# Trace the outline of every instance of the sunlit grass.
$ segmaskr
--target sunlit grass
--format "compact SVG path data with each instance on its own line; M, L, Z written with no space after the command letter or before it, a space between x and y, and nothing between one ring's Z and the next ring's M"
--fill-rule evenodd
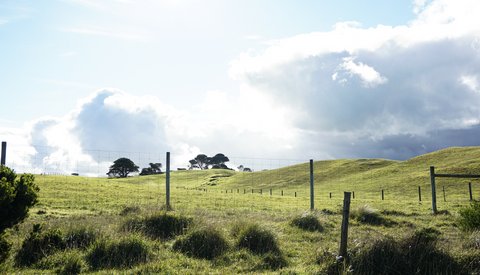
M98 268L94 272L98 274L112 274L112 267L117 273L134 274L162 273L177 274L210 274L249 273L279 274L274 268L278 255L283 256L280 266L282 271L300 274L318 273L323 264L318 261L326 251L338 253L344 190L356 193L351 203L351 209L367 210L365 206L375 210L375 215L381 222L367 222L351 218L349 234L349 251L354 251L356 247L369 245L386 236L390 236L395 239L406 238L419 229L426 227L437 228L441 233L436 244L449 253L463 257L478 253L478 233L464 233L458 227L459 210L470 205L467 182L472 181L474 198L480 197L480 190L475 179L437 179L437 201L439 214L432 213L429 167L435 165L437 173L461 173L480 174L480 148L453 148L403 162L384 160L340 160L318 161L314 163L315 195L315 211L309 215L310 204L308 163L268 171L250 172L237 172L229 170L175 171L171 173L171 202L174 215L193 217L193 226L183 228L186 237L195 230L203 228L214 228L224 236L229 248L211 259L187 256L195 254L173 249L173 242L180 234L173 239L153 238L147 235L136 235L136 242L148 241L148 257L127 267L116 265ZM165 174L148 176L138 176L122 179L92 178L73 176L36 175L36 182L40 188L39 204L32 208L30 218L24 223L9 231L15 255L34 222L45 222L45 228L59 229L68 238L77 227L84 231L95 230L95 239L100 241L122 239L131 234L142 233L141 230L128 231L124 229L125 219L134 218L140 221L145 221L163 212L166 194ZM244 248L236 246L238 227L240 222L256 222L275 236L281 255L256 254ZM86 248L68 248L68 256L52 255L52 261L67 262L81 269L82 273L91 272L86 261ZM306 230L291 222L303 216L313 218L321 225L321 230ZM0 270L9 273L19 271L14 265L13 254ZM21 270L26 274L48 273L56 270L42 270L34 266ZM419 185L422 193L420 202L418 191ZM445 202L442 185L446 187ZM384 201L381 193L384 189Z

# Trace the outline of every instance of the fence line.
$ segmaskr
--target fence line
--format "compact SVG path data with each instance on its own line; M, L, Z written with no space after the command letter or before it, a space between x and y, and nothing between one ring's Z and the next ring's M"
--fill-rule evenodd
M315 179L314 201L342 200L344 190L352 191L354 201L382 201L392 201L419 202L431 200L428 170L407 164L401 165L386 171L376 168L382 168L381 161L377 164L363 160L350 160L342 164L346 168L355 163L362 171L355 171L355 176L349 176L348 169L343 169L341 174L331 166L331 161L315 162L313 166ZM240 186L229 185L226 189L213 184L224 179L215 175L205 176L197 171L182 170L172 172L171 184L172 188L185 188L198 191L203 190L207 194L211 193L247 195L252 194L256 195L287 198L308 199L310 195L310 178L308 160L231 157L229 164L255 167L254 172L243 172L236 177L244 183ZM146 167L149 162L159 162L164 163L165 153L145 152L129 152L98 150L87 150L89 158L72 159L69 155L61 155L54 148L46 146L36 146L36 152L23 151L14 145L9 144L6 164L18 172L28 172L39 175L36 179L44 182L51 181L61 189L63 183L74 181L70 173L90 176L100 184L106 184L103 180L112 162L119 157L129 157L141 167ZM135 186L137 192L147 192L136 202L120 194L124 190L119 187L111 191L123 202L158 204L165 201L165 178L152 179L143 177L128 178ZM438 191L437 195L444 202L466 202L471 199L467 180L459 178L454 179L442 177L437 180ZM79 176L76 186L66 186L67 190L62 196L67 197L69 193L81 200L81 188L86 185ZM173 165L172 170L188 167L179 164L189 162L183 155L173 153L171 156ZM480 195L480 186L476 179L469 179L474 199ZM374 191L366 191L364 186L365 182L379 187ZM412 168L421 169L420 175L409 174ZM102 194L97 194L94 201L102 202ZM289 169L278 169L289 165ZM379 173L388 173L387 177Z

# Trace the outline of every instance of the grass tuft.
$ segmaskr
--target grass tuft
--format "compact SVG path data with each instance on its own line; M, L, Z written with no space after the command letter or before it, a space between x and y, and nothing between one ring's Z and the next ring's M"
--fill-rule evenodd
M280 252L276 237L273 232L267 229L263 228L257 223L251 223L238 226L235 233L234 233L237 237L236 243L237 247L242 248L246 248L254 253L261 254L273 252L278 253Z
M32 230L23 242L21 248L15 257L15 263L19 266L29 266L35 263L41 259L50 255L60 249L65 249L66 245L65 241L62 236L62 232L58 229L50 229L46 232L42 232L44 224L34 223Z
M193 218L181 215L176 215L171 213L163 212L159 212L152 214L145 217L137 217L126 219L122 225L122 229L126 231L130 231L139 232L151 238L169 239L174 237L178 235L183 235L184 231L186 230L193 220Z
M66 245L69 248L80 248L85 249L98 238L98 230L96 230L92 228L88 228L84 226L78 226L80 227L75 227L71 228L67 231L65 239Z
M325 271L329 274L343 274L344 271L352 268L356 274L464 274L465 272L457 261L455 257L436 247L437 240L440 233L436 228L423 228L416 231L410 236L397 241L391 237L387 237L374 241L372 245L363 248L356 254L351 255L346 261L339 262L338 258L330 257L329 262Z
M173 248L187 255L199 258L212 259L221 255L226 251L227 251L229 247L228 243L222 234L218 229L209 227L211 228L202 228L191 233L179 239L174 243Z
M472 201L474 202L471 202L470 206L463 208L459 210L460 217L458 221L458 225L464 230L466 231L470 231L479 230L480 228L480 202L476 201Z
M146 262L152 253L150 247L144 239L137 234L132 234L118 239L112 239L102 238L95 241L86 253L85 259L93 269L108 268L129 268L142 263Z
M322 232L324 229L319 220L317 216L313 213L308 213L308 212L301 215L296 215L290 223L290 225L295 226L301 229L309 231L317 231Z

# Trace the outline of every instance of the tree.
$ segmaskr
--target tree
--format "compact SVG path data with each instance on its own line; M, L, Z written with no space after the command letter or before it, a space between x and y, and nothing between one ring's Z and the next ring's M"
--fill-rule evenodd
M142 170L140 173L140 175L146 175L161 174L162 163L149 163L150 167L146 168L142 168Z
M109 171L107 174L110 177L118 177L123 178L127 177L129 173L138 172L139 166L135 165L134 162L127 158L120 158L116 160L115 160L112 166L110 166Z
M225 162L228 162L229 160L229 158L224 155L225 154L219 153L212 157L211 159L209 163L209 164L213 166L212 168L217 167L223 167L219 169L228 169L228 167L226 167ZM222 168L225 167L227 168Z
M5 230L14 226L19 223L23 222L28 216L28 210L38 202L38 195L39 189L34 182L34 176L31 174L22 174L18 180L14 170L2 165L1 164L0 171L0 264L8 258L8 257L11 246L11 243L7 242Z
M154 174L162 173L161 172L162 164L160 163L149 163L151 169Z
M193 159L189 161L191 165L190 168L191 169L197 168L201 170L208 169L208 166L210 162L211 158L204 154L199 154Z
M252 170L250 168L246 167L245 167L242 165L241 165L237 167L239 172L252 172Z
M229 158L223 154L222 153L218 153L213 157L208 157L208 156L204 154L200 154L198 155L193 159L189 161L190 164L189 169L192 170L196 168L201 170L208 169L211 167L213 169L230 169L224 163L229 161Z

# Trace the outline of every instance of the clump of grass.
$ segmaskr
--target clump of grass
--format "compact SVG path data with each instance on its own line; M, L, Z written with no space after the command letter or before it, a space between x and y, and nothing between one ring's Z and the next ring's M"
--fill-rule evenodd
M21 248L15 257L15 263L19 266L29 266L35 263L44 257L48 256L52 254L56 251L60 249L65 249L66 245L65 241L62 236L62 232L58 229L50 229L46 232L42 232L44 224L34 223L32 230L23 242Z
M203 228L199 229L192 232L182 238L176 240L173 246L176 250L180 251L185 254L199 258L212 259L221 255L228 250L229 246L227 241L222 234L218 229L209 227L210 228Z
M377 224L381 223L381 216L377 209L372 208L372 207L367 204L360 204L354 209L350 211L350 217L351 217L359 222L373 224Z
M317 231L322 232L324 228L323 227L320 222L317 216L313 213L303 213L305 214L295 216L291 222L290 221L290 225L295 226L304 230L312 231Z
M152 254L151 249L146 240L137 234L132 234L118 239L101 238L95 241L89 249L87 250L85 258L88 263L93 269L108 268L130 268L135 265L146 262L151 255Z
M241 224L237 226L234 230L234 235L236 235L236 243L237 247L242 248L246 248L254 253L261 254L272 252L280 252L280 251L276 237L273 232L267 229L263 228L257 223L251 223L247 224Z
M455 257L436 247L437 240L440 233L436 228L422 228L410 236L399 240L398 241L391 237L387 237L374 241L372 245L363 247L358 253L352 255L340 264L337 258L331 258L326 270L330 274L342 274L348 268L353 268L354 272L358 274L461 274L465 273L460 264Z
M193 220L193 218L181 215L177 215L165 212L159 212L152 214L145 217L136 217L125 220L121 228L126 231L134 231L139 232L154 239L158 238L163 239L167 239L172 238L178 235L183 235L184 231L190 225Z
M474 201L472 202L471 202L470 206L463 208L459 210L460 217L458 220L458 224L462 229L466 231L470 231L479 230L480 228L480 204L478 201Z
M65 235L66 236L64 239L68 248L80 248L85 249L98 238L98 230L96 230L92 228L88 228L84 226L80 226L78 227L73 227L69 229Z
M85 271L86 267L78 250L70 250L62 252L58 252L48 257L41 259L36 265L37 268L54 270L56 274L79 274Z
M473 231L469 236L468 234L467 240L464 246L466 248L480 249L480 231L476 230L478 231Z
M141 209L138 205L126 205L128 206L124 206L122 210L121 210L119 215L124 216L134 213L140 213Z

